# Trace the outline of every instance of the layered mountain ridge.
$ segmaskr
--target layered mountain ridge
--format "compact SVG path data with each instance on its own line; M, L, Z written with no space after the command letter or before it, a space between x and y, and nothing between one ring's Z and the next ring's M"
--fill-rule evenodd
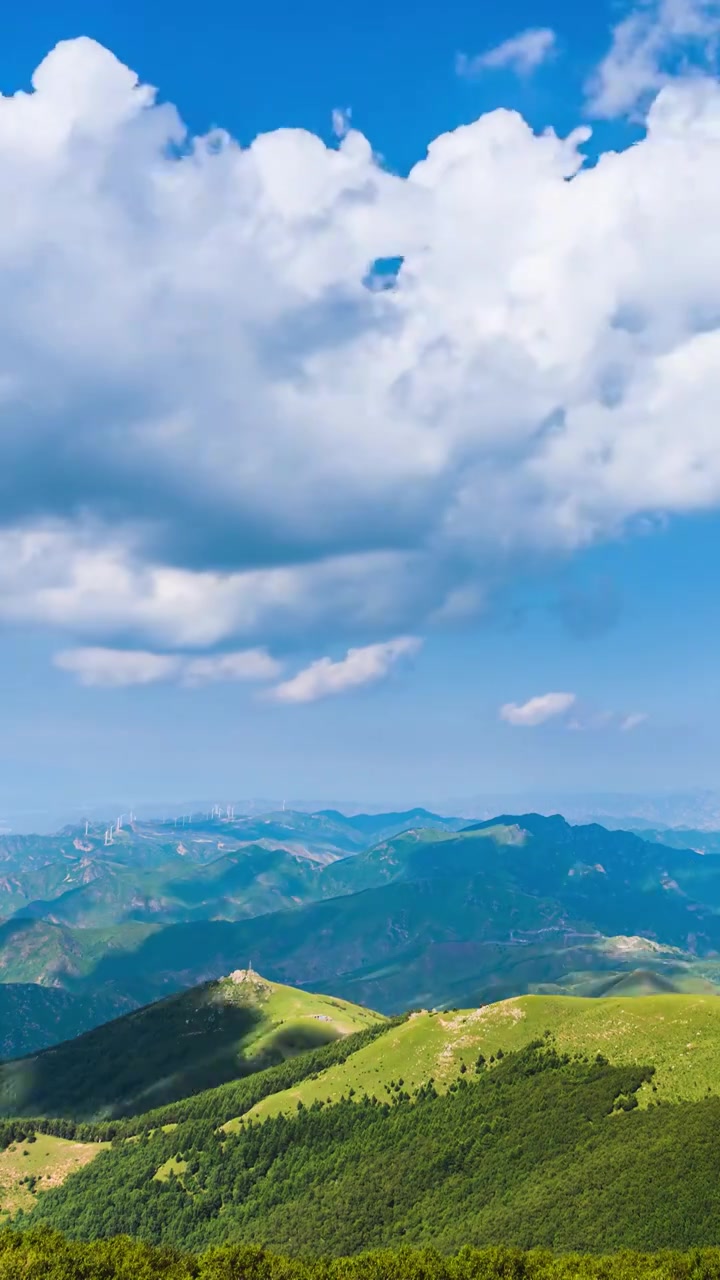
M203 819L179 828L139 826L113 834L114 845L77 850L91 838L66 833L31 857L26 885L14 870L12 904L24 892L27 901L0 925L0 978L8 984L42 984L86 1005L86 1024L67 1024L72 1031L88 1029L109 1015L91 1004L101 993L111 1016L254 963L273 980L337 996L391 1014L410 1008L478 1004L528 992L598 994L617 981L662 982L664 990L711 991L720 979L720 859L688 849L673 848L593 824L575 828L559 816L505 815L478 824L416 812L390 815L276 814L234 822ZM53 1043L51 1027L37 1026L37 1039L5 1037L7 1057ZM61 886L57 865L84 879L49 897L30 897L39 879Z

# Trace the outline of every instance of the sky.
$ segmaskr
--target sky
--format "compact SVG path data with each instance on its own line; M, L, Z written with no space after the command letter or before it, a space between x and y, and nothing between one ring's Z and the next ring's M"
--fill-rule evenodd
M36 813L201 796L221 802L254 796L352 797L372 803L422 803L489 792L649 791L715 787L720 746L717 561L720 544L720 84L716 77L720 0L650 0L637 6L511 0L503 6L409 4L214 6L30 0L0 18L0 400L0 815L30 826Z

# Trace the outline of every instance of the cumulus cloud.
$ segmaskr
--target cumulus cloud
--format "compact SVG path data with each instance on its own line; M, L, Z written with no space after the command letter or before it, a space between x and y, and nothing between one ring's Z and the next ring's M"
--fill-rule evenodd
M307 703L375 682L385 677L400 658L417 653L421 643L418 638L406 636L361 648L350 648L343 660L333 661L327 656L316 661L287 681L276 686L272 692L273 699L289 703Z
M456 72L462 76L475 76L487 70L502 69L509 69L520 75L528 75L555 54L557 38L555 32L549 28L528 28L481 54L471 57L460 53L456 60Z
M0 620L22 622L45 622L106 637L127 632L140 634L159 646L206 648L237 634L261 637L269 631L289 640L299 632L326 631L338 618L359 633L402 622L409 613L422 613L435 597L450 589L431 578L418 553L369 552L365 555L328 557L315 562L228 573L146 562L138 551L115 537L90 529L46 525L0 532Z
M583 168L583 133L535 135L518 114L500 110L436 139L405 179L383 169L369 142L353 127L331 148L305 130L277 130L242 148L223 132L189 138L177 114L98 43L82 38L58 45L35 72L32 91L0 100L0 619L66 627L76 640L147 650L316 641L316 634L349 636L360 646L378 634L403 634L483 608L488 586L528 558L568 552L673 514L720 506L720 464L714 407L720 398L720 262L716 250L720 205L720 86L707 79L676 80L661 89L638 145ZM368 272L381 259L401 262L388 288L367 288Z
M521 704L512 702L502 705L499 712L500 719L514 726L534 727L554 718L565 714L576 703L576 694L568 692L551 692L536 696Z
M174 680L193 687L217 682L267 680L277 678L282 666L263 649L256 649L198 657L179 654L161 654L148 651L128 650L99 647L85 647L66 650L55 655L54 664L59 668L74 674L80 683L87 686L124 687Z
M591 78L588 87L588 108L594 116L610 118L633 113L646 106L662 87L680 75L686 77L693 72L711 73L716 68L720 25L720 0L648 0L636 7L613 29L611 48Z

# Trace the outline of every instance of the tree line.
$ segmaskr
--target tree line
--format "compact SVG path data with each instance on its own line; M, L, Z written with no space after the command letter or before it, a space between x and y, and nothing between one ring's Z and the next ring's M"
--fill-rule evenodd
M0 1280L242 1280L720 1280L720 1249L647 1253L625 1251L611 1256L557 1255L545 1250L526 1251L501 1246L478 1249L467 1247L448 1257L431 1248L368 1251L355 1256L298 1261L254 1246L236 1245L214 1248L199 1254L138 1242L126 1236L89 1243L69 1240L53 1230L36 1229L22 1234L8 1230L0 1231Z

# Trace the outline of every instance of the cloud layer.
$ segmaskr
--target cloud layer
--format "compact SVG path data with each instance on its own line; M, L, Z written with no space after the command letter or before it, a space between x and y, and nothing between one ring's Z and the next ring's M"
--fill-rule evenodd
M720 206L720 87L702 77L664 87L649 112L646 137L631 149L582 168L583 133L536 136L517 114L499 110L436 140L406 179L383 170L366 139L349 126L336 148L301 130L278 130L242 149L224 133L189 139L177 114L100 45L82 38L59 45L36 70L32 92L0 100L0 619L52 624L88 641L174 649L305 643L321 632L362 644L481 608L486 586L521 559L577 549L644 522L720 504L720 464L715 413L720 394L720 259L716 253ZM391 288L365 287L373 262L402 259Z

